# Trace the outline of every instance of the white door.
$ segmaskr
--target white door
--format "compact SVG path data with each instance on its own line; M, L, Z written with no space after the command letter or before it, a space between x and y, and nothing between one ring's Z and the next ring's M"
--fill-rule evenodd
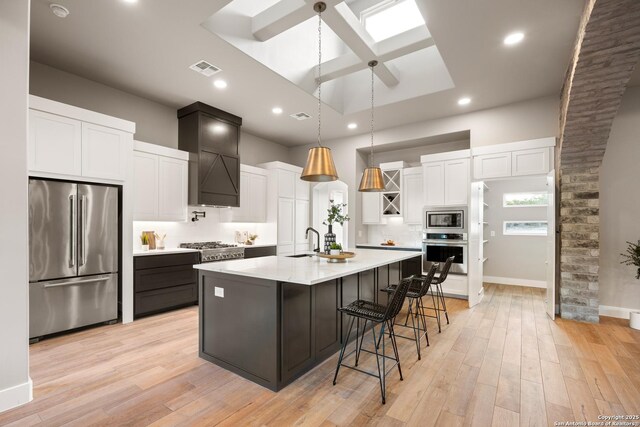
M362 224L380 224L382 221L382 212L381 193L377 192L362 192Z
M483 182L475 182L471 184L471 197L469 209L469 226L468 275L468 296L469 308L481 302L484 295L483 280L483 268L485 260L483 247L484 243L484 191L485 187Z
M34 110L29 111L29 136L28 167L30 171L46 172L76 176L80 176L82 171L81 143L82 133L82 126L80 121Z
M545 300L547 313L551 319L555 319L555 297L556 293L555 289L556 265L556 233L555 184L555 170L551 170L547 175L547 188L548 196L547 219L548 226L547 233L547 252L546 269L547 287Z
M445 189L445 179L444 162L430 162L423 164L424 203L428 206L442 206L445 202L444 187Z
M295 173L291 171L283 170L277 170L277 180L278 196L280 197L295 198L296 182L295 177Z
M187 193L188 189L187 174L188 162L185 160L174 159L169 157L159 156L158 168L159 172L159 198L158 217L160 220L173 221L186 221L187 217Z
M125 180L125 175L126 153L129 146L128 141L132 140L132 135L128 133L114 129L89 123L82 123L82 175L86 177L119 180Z
M498 153L474 156L474 179L484 179L506 177L511 176L512 170L511 164L512 156L510 152L505 153Z
M300 179L302 173L294 173L295 185L295 198L302 200L310 200L310 183L306 181Z
M134 206L133 219L140 221L154 221L158 219L159 176L158 171L158 155L142 152L134 151L133 155L134 167Z
M422 224L423 193L423 188L422 167L403 169L403 205L403 219L405 224Z
M444 204L448 206L455 205L467 205L468 201L469 175L469 159L458 159L444 162Z
M512 176L518 176L547 174L549 170L549 155L550 149L547 147L534 149L517 151L512 153Z
M277 233L278 237L277 242L278 248L278 255L288 255L294 253L295 239L295 200L293 199L280 197L278 200L278 210Z
M310 251L310 240L306 239L305 231L310 224L309 220L310 214L309 207L310 209L310 204L309 200L295 200L295 253L302 253Z

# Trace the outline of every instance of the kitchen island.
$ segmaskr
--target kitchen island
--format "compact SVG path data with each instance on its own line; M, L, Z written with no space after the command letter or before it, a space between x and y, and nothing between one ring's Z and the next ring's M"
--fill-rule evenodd
M418 266L420 255L415 252L358 249L355 257L344 263L330 263L320 257L303 257L297 258L277 256L203 264L195 266L199 271L200 315L199 353L202 358L272 390L278 391L335 353L339 349L346 334L347 322L336 309L357 299L366 299L386 305L387 294L378 290L398 282L401 277L420 273Z

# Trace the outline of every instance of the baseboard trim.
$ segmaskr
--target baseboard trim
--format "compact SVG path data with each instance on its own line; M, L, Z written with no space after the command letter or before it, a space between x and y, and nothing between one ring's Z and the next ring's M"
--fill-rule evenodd
M30 402L33 398L33 386L31 378L26 382L0 391L0 412L2 412Z
M489 283L493 283L507 285L528 287L543 288L547 287L546 281L531 280L525 279L511 278L491 276L484 276L482 281Z
M630 312L640 311L640 310L620 307L599 305L599 315L602 316L612 317L624 319L630 320Z

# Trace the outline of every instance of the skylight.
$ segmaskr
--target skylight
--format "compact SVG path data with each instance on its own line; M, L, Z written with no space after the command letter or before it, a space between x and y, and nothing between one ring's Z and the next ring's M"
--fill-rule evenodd
M384 40L424 24L426 24L414 0L388 0L366 10L361 13L361 20L367 31L376 42Z

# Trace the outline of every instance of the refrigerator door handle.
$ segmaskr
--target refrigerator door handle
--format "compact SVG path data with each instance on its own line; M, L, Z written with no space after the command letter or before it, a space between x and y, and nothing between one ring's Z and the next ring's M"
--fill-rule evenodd
M70 252L69 267L75 267L77 254L77 216L76 195L69 195L70 207L70 239L71 237Z
M80 280L71 281L55 283L48 283L43 285L44 288L51 288L68 286L91 283L103 282L109 279L109 276L102 276L104 277L95 278Z
M80 226L80 238L78 239L80 243L80 260L79 265L81 266L85 265L86 261L86 213L87 209L86 196L81 194L80 199L80 215L81 217L79 222Z

